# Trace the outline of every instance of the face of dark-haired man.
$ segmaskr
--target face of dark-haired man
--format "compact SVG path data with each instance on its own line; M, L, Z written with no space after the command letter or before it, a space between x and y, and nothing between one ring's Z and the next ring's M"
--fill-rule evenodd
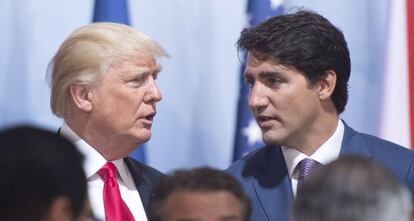
M305 148L312 149L308 146L313 146L318 147L318 144L324 140L321 136L325 136L326 133L321 133L321 125L327 121L325 112L326 103L329 103L336 77L335 73L329 73L322 79L318 82L311 84L304 74L293 67L279 63L272 58L260 59L253 53L249 52L247 58L247 62L244 75L246 81L251 87L248 100L251 109L262 132L264 142L269 145L282 145L301 150Z

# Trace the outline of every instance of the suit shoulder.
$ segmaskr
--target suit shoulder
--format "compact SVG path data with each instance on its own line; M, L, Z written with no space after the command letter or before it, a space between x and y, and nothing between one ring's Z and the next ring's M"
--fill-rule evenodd
M380 138L372 135L361 133L359 133L363 138L367 145L373 153L374 153L391 156L398 156L402 158L406 158L410 160L414 160L414 151L406 147L404 147L395 143Z
M166 175L164 174L158 170L152 167L142 163L130 157L127 157L127 159L130 164L129 170L130 169L132 169L137 170L146 177L153 181L157 181L161 179Z
M255 163L260 161L264 159L269 149L269 147L265 146L251 152L246 155L240 159L232 163L226 170L226 172L236 177L241 176L242 171L246 171L246 167L252 167L256 164Z

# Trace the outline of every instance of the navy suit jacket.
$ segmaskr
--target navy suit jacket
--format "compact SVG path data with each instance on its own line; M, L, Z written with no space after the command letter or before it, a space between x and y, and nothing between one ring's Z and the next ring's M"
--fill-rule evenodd
M156 196L152 194L152 189L156 186L165 175L159 171L153 168L141 163L130 157L126 157L124 160L132 176L138 191L146 213L148 218L149 212L148 210L150 199Z
M251 153L237 161L228 168L227 172L237 178L252 201L252 210L251 221L288 221L290 206L293 199L293 194L285 160L280 146L266 146ZM340 156L354 154L362 156L379 162L390 170L398 180L407 185L414 196L414 152L406 148L370 135L360 133L347 126L344 122L345 128L344 135L341 147Z
M152 194L152 189L156 186L165 175L159 171L136 160L130 157L125 157L124 160L133 178L135 185L137 189L147 216L148 218L149 210L148 212L150 199L156 196ZM56 134L61 134L61 128L59 128Z

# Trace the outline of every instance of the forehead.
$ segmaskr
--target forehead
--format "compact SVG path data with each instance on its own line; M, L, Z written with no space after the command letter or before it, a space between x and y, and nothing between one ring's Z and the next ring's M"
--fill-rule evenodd
M142 68L157 68L159 67L155 58L151 57L130 57L128 58L122 58L111 62L111 67L116 68L128 67L129 68L133 67Z
M297 74L304 75L304 73L300 71L293 66L281 63L275 59L270 57L265 59L259 58L254 55L254 53L249 52L247 55L247 59L245 68L244 73L245 77L253 77L257 75L259 76L257 77L261 77L265 76L263 74L267 75L272 73L273 74L283 75L288 74Z
M224 220L222 219L231 220L241 220L242 215L241 212L241 204L237 197L227 191L205 192L179 191L169 196L165 204L165 214L168 221L189 220Z
M122 75L134 73L136 74L150 72L159 72L161 68L157 63L155 58L141 58L137 57L139 58L127 58L121 59L111 62L105 72L108 73L113 73Z

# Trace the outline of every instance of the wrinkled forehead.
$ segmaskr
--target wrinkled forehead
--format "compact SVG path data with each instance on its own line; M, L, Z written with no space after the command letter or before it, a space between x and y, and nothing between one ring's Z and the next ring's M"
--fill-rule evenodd
M129 56L131 57L126 57L113 59L107 62L106 63L103 68L104 68L103 73L107 73L110 69L127 69L131 71L138 72L160 72L162 68L162 67L157 61L155 57L147 56L149 57L135 56Z

